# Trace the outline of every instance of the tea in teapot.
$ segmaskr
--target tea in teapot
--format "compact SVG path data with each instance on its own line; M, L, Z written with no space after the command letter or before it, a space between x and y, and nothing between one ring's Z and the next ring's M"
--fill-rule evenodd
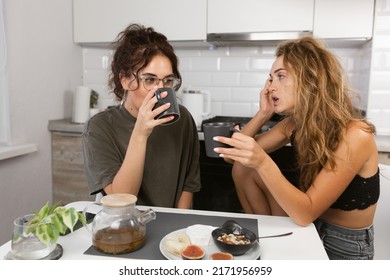
M89 230L92 234L92 242L94 247L99 251L110 254L125 254L139 249L144 245L146 238L146 223L156 218L155 212L151 209L142 212L135 208L135 204L137 200L136 196L129 194L112 194L102 197L101 202L103 208L95 217L91 225L88 224ZM87 212L85 208L84 213Z

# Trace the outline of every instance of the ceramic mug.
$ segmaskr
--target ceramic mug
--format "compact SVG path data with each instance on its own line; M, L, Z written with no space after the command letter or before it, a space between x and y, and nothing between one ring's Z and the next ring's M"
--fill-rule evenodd
M172 116L174 117L171 121L163 124L164 125L172 124L178 120L179 120L180 116L180 112L175 91L173 88L159 88L155 93L155 95L158 101L153 108L153 110L167 103L170 103L171 105L168 109L164 111L155 117L155 119L159 119ZM162 92L167 92L167 96L164 98L160 97Z
M207 123L203 124L203 128L205 144L206 154L209 157L219 158L219 154L214 151L214 148L219 147L230 147L230 146L214 140L212 139L216 136L221 136L228 137L230 138L235 130L234 128L235 124L235 123L231 122L214 122L210 123Z

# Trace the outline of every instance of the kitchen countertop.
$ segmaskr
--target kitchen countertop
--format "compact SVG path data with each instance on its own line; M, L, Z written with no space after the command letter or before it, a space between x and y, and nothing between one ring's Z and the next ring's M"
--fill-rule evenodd
M50 120L48 126L49 131L54 132L67 132L71 133L82 134L84 127L84 123L73 123L70 118L66 118L68 119Z
M53 120L50 120L48 126L49 131L54 132L56 131L61 132L65 132L79 134L83 133L84 125L83 123L72 123L70 118L68 119ZM379 153L380 152L390 152L390 135L376 135L376 140ZM198 132L199 140L204 140L204 136L203 132Z

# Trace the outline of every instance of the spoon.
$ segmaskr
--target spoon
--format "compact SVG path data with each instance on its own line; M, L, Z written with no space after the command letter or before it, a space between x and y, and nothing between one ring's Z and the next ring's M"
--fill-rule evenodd
M279 237L287 236L292 234L294 232L288 232L286 233L274 235L262 236L260 236L256 238L257 240L260 239L268 238Z

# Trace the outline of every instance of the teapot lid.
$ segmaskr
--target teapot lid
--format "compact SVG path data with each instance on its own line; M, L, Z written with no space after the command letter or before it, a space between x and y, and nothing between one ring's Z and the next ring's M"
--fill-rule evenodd
M110 194L105 196L101 198L101 204L105 206L114 207L119 207L128 206L136 203L137 199L135 195L123 193L116 193L114 194Z

